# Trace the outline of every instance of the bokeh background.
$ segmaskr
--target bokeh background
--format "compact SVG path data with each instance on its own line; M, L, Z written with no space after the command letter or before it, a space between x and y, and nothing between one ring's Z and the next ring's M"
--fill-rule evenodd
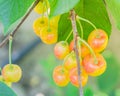
M12 58L13 63L20 65L23 71L23 75L21 80L19 81L21 82L15 83L13 84L12 88L18 95L19 96L79 96L78 93L78 89L69 83L67 87L62 88L57 86L53 81L52 76L52 72L55 66L56 66L63 63L63 61L57 60L54 55L53 52L54 45L49 45L49 46L42 43L39 38L35 35L33 31L32 26L34 20L40 16L33 12L30 15L22 25L19 29L14 38L13 45ZM110 38L109 39L109 43L107 47L107 48L103 54L106 59L108 68L104 74L98 77L89 77L89 79L88 84L84 87L84 91L86 95L87 96L93 96L92 93L94 93L94 96L120 96L120 58L120 33L115 26L115 23L111 16L110 17L112 24L112 33ZM8 43L7 45L1 48L0 49L0 66L2 67L6 64L8 63ZM2 33L3 28L1 23L0 28L0 41L1 41L5 38Z

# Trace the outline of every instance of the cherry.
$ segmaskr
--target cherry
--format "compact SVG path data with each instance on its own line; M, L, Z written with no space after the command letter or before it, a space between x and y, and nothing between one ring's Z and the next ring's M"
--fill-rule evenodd
M69 75L68 71L62 66L60 65L56 67L53 72L53 79L55 83L59 86L63 87L67 85L69 82Z
M67 56L69 53L69 46L67 42L65 41L61 41L57 43L54 48L54 52L55 56L59 59L64 59L66 55Z
M105 31L101 29L96 29L98 30L93 30L88 37L88 42L91 47L92 47L95 52L99 52L103 51L106 47L108 43L108 37Z
M2 75L5 81L10 82L18 82L20 79L22 75L22 71L20 67L17 65L11 64L7 64L7 66L6 64L2 70Z
M43 27L48 25L48 18L46 17L42 17L38 18L34 21L33 26L34 31L36 35L40 37L40 32Z
M74 86L79 87L78 76L77 67L74 67L74 68L70 70L70 76L69 74L70 78L70 81ZM85 86L88 80L88 76L84 69L81 69L81 76L82 86Z
M73 50L72 52L65 57L64 62L64 67L69 71L73 68L77 66L76 57L75 53L74 52Z
M58 32L56 28L54 26L50 26L50 28L47 26L46 26L42 28L40 32L40 36L42 41L44 42L42 43L49 44L53 44L57 42L58 36Z
M94 59L93 55L89 54L86 56L84 58L82 63L84 68L88 75L89 74L91 76L98 76L104 73L106 69L106 62L102 55L101 55L97 53L96 54L97 63L96 65L95 58Z

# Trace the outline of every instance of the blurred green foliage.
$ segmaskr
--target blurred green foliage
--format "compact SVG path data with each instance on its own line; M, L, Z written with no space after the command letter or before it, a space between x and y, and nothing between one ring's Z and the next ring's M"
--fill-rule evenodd
M120 10L119 12L120 8L120 0L105 0L106 2L106 4L111 13L112 17L113 16L116 23L118 29L120 30L120 18L119 20L120 14ZM114 7L113 8L113 6L114 6ZM120 96L120 95L119 94L119 96Z
M105 73L97 78L98 86L99 87L101 91L108 93L106 94L111 94L111 93L115 88L117 86L119 79L120 81L119 75L120 77L119 71L120 73L119 68L120 68L119 63L116 59L114 55L109 51L105 51L103 54L104 58L106 59L107 65L107 69Z
M84 96L94 96L94 94L91 88L87 87L88 88L84 89Z

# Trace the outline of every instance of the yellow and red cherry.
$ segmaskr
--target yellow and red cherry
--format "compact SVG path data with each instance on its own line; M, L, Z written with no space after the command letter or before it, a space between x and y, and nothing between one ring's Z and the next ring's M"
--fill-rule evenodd
M8 64L4 66L2 70L2 75L5 81L10 82L18 82L21 78L22 74L22 70L21 69L18 65L12 64Z
M53 44L57 42L58 37L58 33L57 28L53 27L55 26L50 26L50 28L47 26L46 26L42 28L40 32L40 37L43 43L48 44Z
M56 84L57 85L61 87L62 87L66 86L69 82L69 75L68 71L62 66L60 65L56 67L55 68L53 71L53 79Z
M54 48L54 52L55 56L59 59L63 59L68 55L70 50L69 49L69 43L68 45L67 41L61 41L57 43Z
M83 58L83 59L82 63L85 70L88 75L93 76L98 76L104 73L106 69L106 65L107 67L106 62L104 58L101 54L96 53L96 60L95 59L93 56L94 55L89 54ZM96 61L97 60L97 63Z
M75 68L71 69L69 75L70 73L69 77L70 75L70 81L74 86L79 87L78 76L77 67L73 67ZM88 76L84 69L81 69L81 76L80 74L81 78L82 86L85 86L86 85L88 80Z
M93 30L88 37L88 42L89 44L95 52L102 52L106 47L108 43L108 36L105 31L101 29L96 29L98 30Z

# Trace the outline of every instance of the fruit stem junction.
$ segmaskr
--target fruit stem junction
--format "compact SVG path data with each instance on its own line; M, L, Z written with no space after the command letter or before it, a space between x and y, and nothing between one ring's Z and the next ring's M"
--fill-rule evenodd
M79 19L77 17L76 20L78 23L81 30L81 38L83 38L83 28L81 23Z
M70 37L73 31L71 30L65 41L67 41Z

